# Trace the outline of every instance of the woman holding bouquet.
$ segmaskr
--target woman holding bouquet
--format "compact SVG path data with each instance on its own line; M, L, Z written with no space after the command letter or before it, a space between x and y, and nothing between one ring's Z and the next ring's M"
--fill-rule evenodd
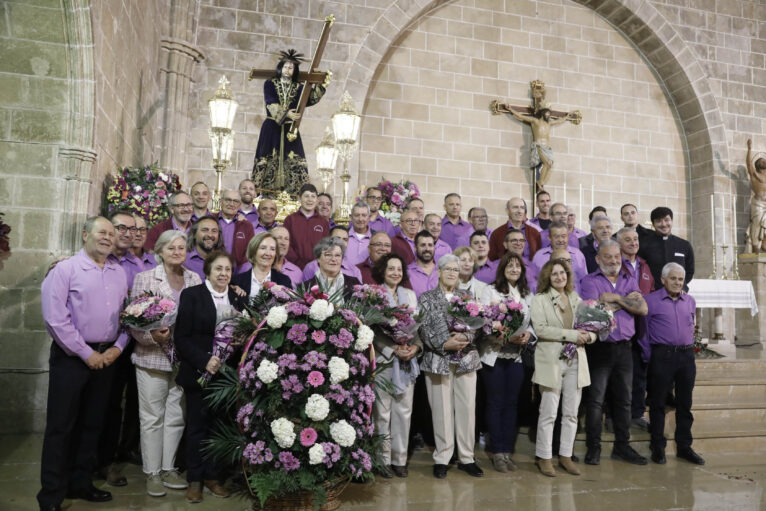
M154 497L160 497L166 494L165 488L185 489L187 484L175 468L175 456L184 429L183 390L175 381L177 367L173 339L174 324L170 324L151 330L130 329L137 342L131 359L135 366L139 405L140 440L144 474L147 474L146 487L147 494ZM155 244L155 258L157 265L154 269L142 272L135 276L131 299L135 299L145 293L172 300L177 306L181 292L186 288L201 284L200 276L182 266L186 259L186 234L177 230L169 230L161 234Z
M532 381L540 386L542 397L538 421L536 447L536 465L544 475L554 477L556 473L552 463L552 442L554 423L561 398L562 411L559 457L559 466L572 475L580 475L579 471L571 458L577 427L577 414L583 388L591 384L586 354L583 346L596 340L594 333L574 329L575 313L581 299L573 289L573 272L565 261L557 259L546 262L539 274L537 291L530 308L531 322L538 339L535 355L535 370Z
M517 467L511 458L518 432L517 419L517 407L525 373L521 352L535 342L534 333L530 325L529 307L532 297L526 278L525 266L520 256L514 253L507 253L499 262L494 283L485 289L481 298L483 304L499 307L498 311L505 315L515 327L515 331L509 332L505 324L493 324L494 332L478 345L483 365L481 375L486 397L485 415L490 441L490 449L493 454L493 467L499 472L515 471ZM516 313L514 305L519 307Z
M381 378L392 381L394 396L385 391L379 391L374 409L375 428L377 433L386 435L380 452L386 468L379 474L388 479L394 475L403 478L408 477L407 460L409 433L414 393L415 381L420 372L415 358L422 347L422 343L413 330L411 337L404 331L401 337L395 338L377 328L374 343L377 365L390 364L381 374ZM405 264L403 258L396 254L390 253L380 258L372 268L372 278L386 290L389 307L403 307L409 311L406 315L410 317L417 312L417 298L413 291L402 286L408 282Z
M466 246L459 246L452 253L458 257L460 268L458 288L466 291L475 299L479 300L485 291L489 286L485 283L477 280L474 276L479 267L478 262L478 255L473 248Z
M240 311L243 307L242 299L229 285L235 264L231 255L221 250L213 250L206 257L203 269L206 279L203 284L185 289L181 294L175 334L176 349L181 363L176 381L183 387L186 397L187 425L187 478L189 485L186 496L188 502L195 503L202 501L202 483L217 497L229 497L229 492L218 482L218 469L211 460L204 459L201 452L203 440L207 440L212 421L208 408L203 400L202 389L197 379L206 372L215 375L221 368L222 360L212 354L218 312L223 312L233 307Z
M446 477L448 464L453 453L455 440L457 439L458 468L475 477L483 477L483 472L474 461L476 372L481 366L478 351L469 346L475 335L470 328L450 331L448 314L452 297L469 297L468 292L458 289L460 266L459 258L452 254L443 255L438 264L439 283L437 288L423 293L420 297L421 320L420 335L425 347L421 368L426 374L426 388L431 409L436 448L433 455L434 460L433 473L436 478L442 479Z
M233 276L232 284L240 287L249 298L257 295L265 282L272 282L287 288L292 289L292 283L287 276L273 268L277 252L277 241L273 234L267 231L258 234L252 238L248 244L246 254L252 268L246 272Z

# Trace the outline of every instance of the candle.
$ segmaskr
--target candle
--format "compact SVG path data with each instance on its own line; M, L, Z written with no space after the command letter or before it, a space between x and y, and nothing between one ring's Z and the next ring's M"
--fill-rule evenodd
M579 194L578 199L579 205L578 220L581 226L582 224L582 208L583 196L582 185L580 182L579 187Z
M711 212L711 238L714 251L715 249L716 240L715 231L715 205L714 194L711 194L710 198Z
M733 231L733 235L732 244L734 248L735 258L736 256L736 252L738 243L737 236L737 226L736 203L736 196L734 193L731 198L732 214Z
M727 232L725 218L726 214L725 203L725 199L723 195L722 196L722 204L721 208L722 212L722 243L723 245L727 245L726 237Z

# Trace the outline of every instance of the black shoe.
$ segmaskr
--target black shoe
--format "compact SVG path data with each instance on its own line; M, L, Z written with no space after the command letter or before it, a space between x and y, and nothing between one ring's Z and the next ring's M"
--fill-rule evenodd
M438 479L442 479L446 478L448 467L447 465L439 464L434 464L433 469L433 473L434 477Z
M612 459L621 460L636 465L647 465L648 463L647 459L636 452L633 448L629 446L614 447L612 451L611 456Z
M67 494L67 498L74 499L79 499L91 502L106 502L112 500L112 494L107 491L101 490L92 485L88 488L80 489L72 489Z
M570 457L572 462L577 463L579 462L579 457L572 453L571 457Z
M584 460L585 464L590 465L600 465L600 459L601 447L599 446L597 447L588 447Z
M466 464L458 464L458 469L465 472L469 475L473 477L483 477L484 473L482 469L474 462Z
M384 466L382 467L377 469L375 473L379 476L386 479L390 479L393 478L393 473L389 467L388 466Z
M408 470L407 466L401 466L393 465L393 463L390 467L391 471L396 477L403 478L407 478L408 476Z
M705 460L700 456L690 447L688 448L678 450L676 455L677 457L688 461L694 464L701 465L705 465Z
M54 505L41 505L40 507L40 511L62 511L61 505L60 504L56 504Z
M664 448L651 448L651 460L655 463L664 465L667 461Z

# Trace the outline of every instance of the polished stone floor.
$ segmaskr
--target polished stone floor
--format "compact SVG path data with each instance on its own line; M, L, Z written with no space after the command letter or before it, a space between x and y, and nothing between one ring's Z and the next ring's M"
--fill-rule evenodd
M514 473L502 474L492 471L485 454L476 456L486 475L480 479L472 478L453 467L444 481L431 477L431 462L429 452L419 451L412 457L409 479L384 480L365 485L350 485L343 495L341 511L456 511L533 510L537 511L664 510L754 511L766 508L766 456L762 453L735 454L731 453L704 453L708 463L701 468L669 456L667 465L637 467L610 460L607 455L599 467L580 465L584 475L575 477L560 473L555 479L538 474L533 464L533 447L523 435L519 440L517 460L521 469ZM37 509L34 496L39 487L39 462L41 435L12 436L0 436L0 511L24 511ZM95 510L154 510L158 511L197 510L244 510L249 508L247 501L233 498L221 500L207 494L203 503L193 506L185 503L183 491L170 491L165 498L153 498L146 495L139 467L130 464L126 468L129 486L113 489L114 501L104 504L92 504L81 501L64 501L66 511Z

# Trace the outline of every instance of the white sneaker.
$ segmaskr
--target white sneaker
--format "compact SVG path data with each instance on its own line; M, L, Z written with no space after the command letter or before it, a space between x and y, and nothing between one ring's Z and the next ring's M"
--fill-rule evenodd
M186 489L188 485L187 481L180 475L178 471L174 469L169 471L164 471L161 476L162 482L163 485L168 488L177 490Z
M161 476L151 474L147 476L146 485L147 494L153 497L161 497L166 495L166 493Z

